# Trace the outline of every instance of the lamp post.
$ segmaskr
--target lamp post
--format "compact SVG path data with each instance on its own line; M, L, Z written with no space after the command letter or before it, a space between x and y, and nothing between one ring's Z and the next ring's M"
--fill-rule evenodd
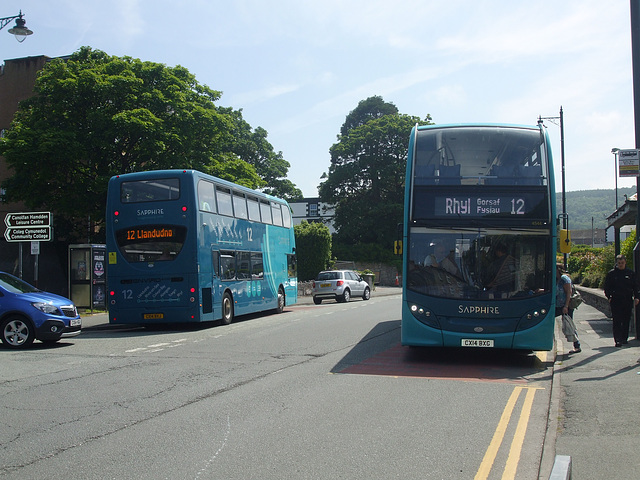
M561 137L561 170L562 192L562 208L563 228L568 230L568 218L566 210L565 174L565 164L564 141L563 109L561 105L559 113L559 117L543 117L539 116L538 123L542 123L545 120L551 120L554 124L553 120L559 120L559 124ZM567 255L565 252L564 257L564 268L567 269Z
M0 30L7 26L14 19L16 22L15 26L11 28L8 32L14 35L17 41L21 43L25 40L27 36L33 34L31 30L26 27L26 22L23 18L23 13L22 15L21 9L19 15L15 16L0 18Z
M618 153L620 149L618 148L612 148L611 152L614 156L614 171L615 185L615 189L616 211L618 208L618 180L617 182L618 174Z

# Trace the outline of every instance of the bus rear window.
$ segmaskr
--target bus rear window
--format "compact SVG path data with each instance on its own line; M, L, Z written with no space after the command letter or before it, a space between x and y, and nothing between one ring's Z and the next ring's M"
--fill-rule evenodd
M121 183L121 192L120 199L122 203L135 203L159 201L177 200L180 196L180 186L178 178L164 178L160 179L154 179L135 181L129 181Z
M146 262L169 261L174 260L180 252L184 244L187 232L187 228L183 226L169 225L142 225L144 226L130 227L116 231L116 241L121 254L129 263Z

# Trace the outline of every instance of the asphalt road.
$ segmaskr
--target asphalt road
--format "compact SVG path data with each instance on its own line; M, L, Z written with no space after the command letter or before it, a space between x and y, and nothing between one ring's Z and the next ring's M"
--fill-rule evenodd
M397 289L387 296L377 291L370 301L355 300L348 304L327 303L317 306L301 303L280 315L250 316L229 326L152 329L108 326L97 316L85 319L83 334L50 347L37 342L32 349L16 352L0 347L0 393L3 411L0 438L2 464L0 477L10 479L280 479L375 479L400 478L407 479L538 478L548 424L553 368L553 358L504 352L472 350L423 351L399 346L400 295Z

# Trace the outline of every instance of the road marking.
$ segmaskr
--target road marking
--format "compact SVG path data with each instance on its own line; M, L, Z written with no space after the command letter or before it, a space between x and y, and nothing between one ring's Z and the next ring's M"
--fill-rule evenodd
M139 352L152 353L158 352L163 350L166 348L172 348L181 346L186 345L187 339L183 338L181 339L173 340L170 342L165 342L154 344L149 345L145 347L140 347L132 349L126 350L125 349L125 353L135 353Z
M503 474L503 479L515 479L517 467L521 453L528 423L530 416L534 397L536 390L535 388L528 388L524 403L511 446L509 454Z
M483 480L487 479L492 468L499 449L502 443L515 406L520 394L523 390L527 391L507 460L502 477L503 480L514 480L527 427L536 390L541 389L541 387L530 387L516 386L513 391L508 400L489 446L474 479L477 480Z
M545 363L547 360L548 356L548 352L544 351L534 351L534 353L539 360L543 363Z

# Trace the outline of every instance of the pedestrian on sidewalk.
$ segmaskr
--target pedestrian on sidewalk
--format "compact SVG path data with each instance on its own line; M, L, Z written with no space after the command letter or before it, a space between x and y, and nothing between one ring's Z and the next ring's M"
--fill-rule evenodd
M573 342L574 350L570 353L577 353L581 352L581 346L578 337L577 330L573 321L573 315L574 309L569 307L572 290L572 281L570 277L564 273L564 269L562 264L556 264L556 304L555 317L562 316L562 330L568 342Z
M615 267L609 271L605 279L604 288L604 292L609 301L613 319L613 335L616 348L628 343L628 337L630 320L633 306L640 304L640 293L635 273L630 269L626 268L626 256L617 254Z

